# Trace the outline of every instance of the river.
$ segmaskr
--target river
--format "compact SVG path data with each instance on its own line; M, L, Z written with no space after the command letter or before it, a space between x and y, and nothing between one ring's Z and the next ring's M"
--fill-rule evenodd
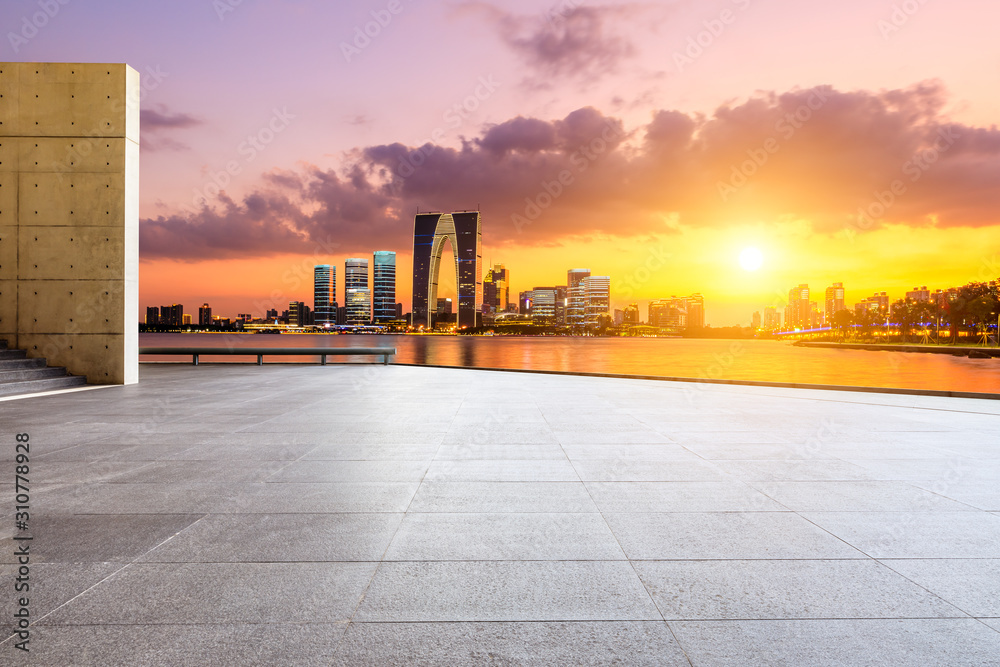
M291 334L276 335L191 333L187 334L140 334L140 346L297 347L356 347L389 346L397 348L396 362L464 367L507 368L721 379L1000 393L1000 359L973 359L936 354L796 347L781 341L660 338L516 337L512 336L319 335ZM267 363L313 361L315 357L268 357ZM240 357L204 357L202 361L248 361ZM177 361L179 357L141 357L145 360ZM352 358L330 357L332 363Z

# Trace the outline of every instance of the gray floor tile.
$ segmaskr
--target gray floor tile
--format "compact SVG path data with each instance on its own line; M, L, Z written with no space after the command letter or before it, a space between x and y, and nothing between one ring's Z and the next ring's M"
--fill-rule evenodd
M310 665L330 665L348 623L310 623L306 624L213 624L204 626L190 625L119 625L37 626L32 631L29 658L12 657L11 665L119 665L142 666L165 665L210 665L224 667L240 667L253 664L295 667ZM0 651L9 652L9 646L3 645Z
M607 460L664 461L701 462L703 459L681 445L673 444L567 444L562 446L566 455L570 460L579 461L600 459Z
M898 620L829 620L808 620L677 622L669 623L694 666L742 667L746 665L808 665L818 667L864 666L923 667L934 665L965 667L1000 665L1000 635L973 620L958 619L928 620L920 619Z
M371 514L215 514L206 516L142 558L144 562L302 562L377 561L381 559L402 519L402 514L381 513Z
M341 461L319 460L299 460L286 465L263 480L272 483L335 482L419 482L427 472L429 461Z
M938 511L952 512L965 510L974 511L973 507L918 488L911 483L892 481L830 481L808 482L759 482L750 482L753 487L792 510L803 512L859 512L880 511L893 512Z
M382 563L354 619L359 622L458 621L654 620L661 618L628 562L430 562L426 563Z
M625 556L601 515L597 514L487 514L473 513L451 514L421 514L411 513L406 516L385 557L391 561L470 560L624 560Z
M882 563L974 617L1000 617L1000 559L949 559L882 560Z
M124 566L116 563L30 563L28 586L29 611L34 622L98 583ZM0 626L5 638L13 631L15 614L19 595L15 596L14 584L18 575L18 566L5 564L0 566L0 576L5 583L8 594L0 597ZM0 645L0 655L8 655L13 651L8 645Z
M390 445L368 444L325 444L311 449L301 457L303 461L320 460L353 460L418 461L431 460L438 451L439 445Z
M721 513L641 513L604 515L629 559L645 560L754 559L836 559L867 558L865 555L796 514L789 512L725 512Z
M1000 511L1000 484L996 483L1000 475L999 471L996 477L974 479L956 478L958 479L942 478L910 482L915 486L956 501L985 511Z
M587 486L601 512L610 513L641 512L736 512L759 511L787 511L787 509L741 482L586 482Z
M516 513L535 512L547 513L556 512L598 512L597 508L583 483L579 482L449 482L425 481L420 486L409 508L409 512L512 512Z
M338 665L384 665L388 666L433 665L473 666L486 664L533 665L607 665L611 664L680 666L689 664L667 626L662 621L635 622L431 623L355 623L350 626L334 662Z
M406 510L418 486L418 482L337 482L333 483L270 483L252 484L244 486L238 495L217 506L212 510L221 513L289 513L402 512Z
M926 618L963 616L962 612L875 561L867 560L819 560L725 561L642 561L634 563L636 570L666 620L776 619L807 618Z
M172 460L150 462L141 468L132 471L124 472L105 481L114 484L173 484L206 483L241 484L264 481L287 463L280 461L233 460L224 462L206 461Z
M138 624L177 624L186 625L256 623L330 623L349 620L375 570L375 563L194 563L172 564L142 563L130 565L44 619L43 625Z
M750 461L728 460L714 460L715 464L719 469L736 478L745 481L855 481L877 479L876 475L863 467L845 461L827 460L758 460Z
M648 461L623 459L611 460L586 460L574 461L573 466L583 481L633 481L637 482L678 481L725 481L729 478L711 463L706 461Z
M203 515L157 514L124 514L110 515L86 514L45 516L33 514L30 521L32 539L30 543L31 563L126 563L132 561L194 523ZM14 554L21 544L10 538L0 539L0 562L11 563L16 561Z
M467 481L526 482L530 481L541 482L577 482L580 478L568 460L523 460L501 459L499 460L436 460L430 466L425 477L426 481Z
M566 460L566 454L558 444L536 445L480 444L464 444L452 445L444 444L436 453L435 460Z
M982 512L859 512L833 513L805 513L806 518L873 558L1000 558L1000 515Z

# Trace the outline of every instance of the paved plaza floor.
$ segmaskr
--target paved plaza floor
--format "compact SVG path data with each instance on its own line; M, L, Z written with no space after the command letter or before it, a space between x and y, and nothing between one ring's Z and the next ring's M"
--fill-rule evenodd
M638 664L661 665L1000 665L1000 405L998 401L377 365L145 365L140 384L0 402L0 434L6 479L0 479L0 601L3 613L0 664L79 665L291 665ZM30 535L30 659L14 648L18 536ZM30 435L30 528L15 529L15 433Z

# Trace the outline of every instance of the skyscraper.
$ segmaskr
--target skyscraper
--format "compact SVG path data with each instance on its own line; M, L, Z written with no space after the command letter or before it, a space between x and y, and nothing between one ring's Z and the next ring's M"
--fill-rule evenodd
M704 328L705 324L704 303L703 296L699 293L695 293L685 298L686 306L687 320L686 324L688 328Z
M496 264L488 270L483 280L483 300L484 310L495 314L506 311L509 305L510 272L503 264Z
M483 301L483 287L481 275L481 258L482 228L480 211L466 212L417 214L414 223L414 246L413 257L412 326L432 327L431 317L437 300L438 281L444 240L449 240L454 252L458 307L458 327L474 327L481 324L480 308Z
M603 318L609 317L610 305L610 276L588 276L582 280L585 302L585 326L589 329L595 329L601 326Z
M350 325L367 324L371 322L371 292L368 279L368 260L363 258L347 258L345 264L345 290L346 324Z
M157 307L147 307L146 319L145 320L146 325L150 326L154 326L159 325L160 321L159 308Z
M375 251L373 257L373 313L375 322L386 322L396 319L396 253L392 251Z
M213 324L212 319L212 310L208 303L204 303L199 309L199 326L210 326Z
M791 289L789 293L785 316L786 327L790 330L795 328L804 329L810 328L811 322L810 292L808 284L801 284L796 287Z
M845 309L845 290L842 282L834 283L825 290L825 316L827 323L833 323L833 317L836 313Z
M335 324L337 303L336 298L336 267L324 264L314 266L314 308L313 306L315 325L324 326Z
M567 291L566 324L574 329L583 329L586 319L586 295L583 281L590 276L590 269L570 269L567 275Z
M776 307L772 306L769 306L764 309L762 325L764 330L769 331L774 331L780 329L781 325L781 316Z

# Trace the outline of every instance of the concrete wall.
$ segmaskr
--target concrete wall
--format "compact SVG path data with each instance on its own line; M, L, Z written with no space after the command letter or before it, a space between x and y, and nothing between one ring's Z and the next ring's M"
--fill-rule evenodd
M90 383L130 384L138 381L138 266L139 74L127 65L27 63L0 63L0 339L78 375L85 375Z

